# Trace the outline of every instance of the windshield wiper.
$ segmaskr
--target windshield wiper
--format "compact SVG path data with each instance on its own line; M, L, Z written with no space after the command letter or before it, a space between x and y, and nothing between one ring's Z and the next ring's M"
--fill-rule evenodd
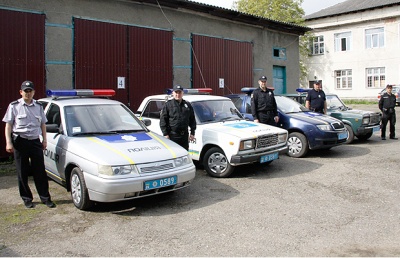
M145 131L145 129L127 129L123 130L116 130L110 131L113 133L129 133L136 132Z
M222 122L232 120L239 120L242 118L236 117L238 118L232 117L226 117L219 119L218 122Z
M98 135L113 134L118 134L114 131L105 131L101 132L81 132L71 134L74 136L94 135Z

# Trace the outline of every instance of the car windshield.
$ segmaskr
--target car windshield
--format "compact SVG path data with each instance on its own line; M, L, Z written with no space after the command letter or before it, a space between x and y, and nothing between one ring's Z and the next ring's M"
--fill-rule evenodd
M277 103L278 109L282 112L287 114L288 113L297 113L302 112L309 111L308 109L296 101L284 96L275 96L275 99Z
M346 109L346 107L342 101L336 96L334 95L328 95L326 96L327 108L329 110L341 109L340 110Z
M65 107L65 117L68 135L80 135L102 133L118 133L140 131L145 130L145 127L125 106L116 104L117 105L93 105L71 106Z
M243 118L232 102L231 100L217 100L213 101L207 101L191 102L195 113L196 119L198 124L207 123L218 122L232 120L243 119Z

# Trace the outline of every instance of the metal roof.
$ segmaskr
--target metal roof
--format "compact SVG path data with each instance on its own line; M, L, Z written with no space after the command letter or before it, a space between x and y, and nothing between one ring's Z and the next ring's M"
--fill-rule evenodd
M311 20L334 16L342 15L357 12L393 6L400 5L400 1L396 0L348 0L343 2L327 8L321 10L312 14L305 16L306 21Z
M312 30L311 28L290 23L282 22L265 18L244 13L238 11L210 5L187 0L131 0L129 1L148 4L159 5L162 7L167 7L175 9L184 9L192 11L206 14L220 18L242 23L259 26L263 27L267 29L279 31L293 34L302 35L306 32Z

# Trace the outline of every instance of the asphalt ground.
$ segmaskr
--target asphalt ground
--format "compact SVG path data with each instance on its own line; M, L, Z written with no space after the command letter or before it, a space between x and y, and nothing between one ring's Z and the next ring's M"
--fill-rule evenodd
M365 142L355 140L353 144L343 145L324 151L312 151L306 158L296 159L283 155L269 165L249 165L238 167L230 178L218 179L209 177L203 169L198 169L193 184L189 187L173 193L118 203L98 204L90 211L81 211L75 208L68 193L60 186L50 180L50 190L57 207L51 210L34 199L35 209L25 209L19 196L16 175L0 176L0 256L400 256L400 196L399 141L391 140L382 141L378 132ZM360 105L364 109L376 110L375 106ZM399 124L396 131L400 137ZM31 181L32 190L36 189Z

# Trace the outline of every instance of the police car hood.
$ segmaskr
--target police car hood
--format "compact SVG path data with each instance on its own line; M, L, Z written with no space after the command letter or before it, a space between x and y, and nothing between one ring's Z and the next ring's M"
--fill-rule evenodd
M340 122L340 120L330 116L314 112L300 112L296 113L286 113L286 115L292 118L297 119L301 121L303 121L307 123L318 125L337 122Z
M285 133L286 130L276 127L264 124L243 120L232 121L222 122L207 124L202 125L203 134L206 132L212 132L227 135L223 137L228 137L230 136L234 137L238 137L242 139L247 139L251 136L256 137L262 135L267 135L281 133Z
M141 133L118 134L108 135L95 135L91 137L77 137L69 138L67 145L69 151L88 160L101 164L110 165L135 164L166 160L187 155L187 151L183 148L175 143L157 134L143 132Z

